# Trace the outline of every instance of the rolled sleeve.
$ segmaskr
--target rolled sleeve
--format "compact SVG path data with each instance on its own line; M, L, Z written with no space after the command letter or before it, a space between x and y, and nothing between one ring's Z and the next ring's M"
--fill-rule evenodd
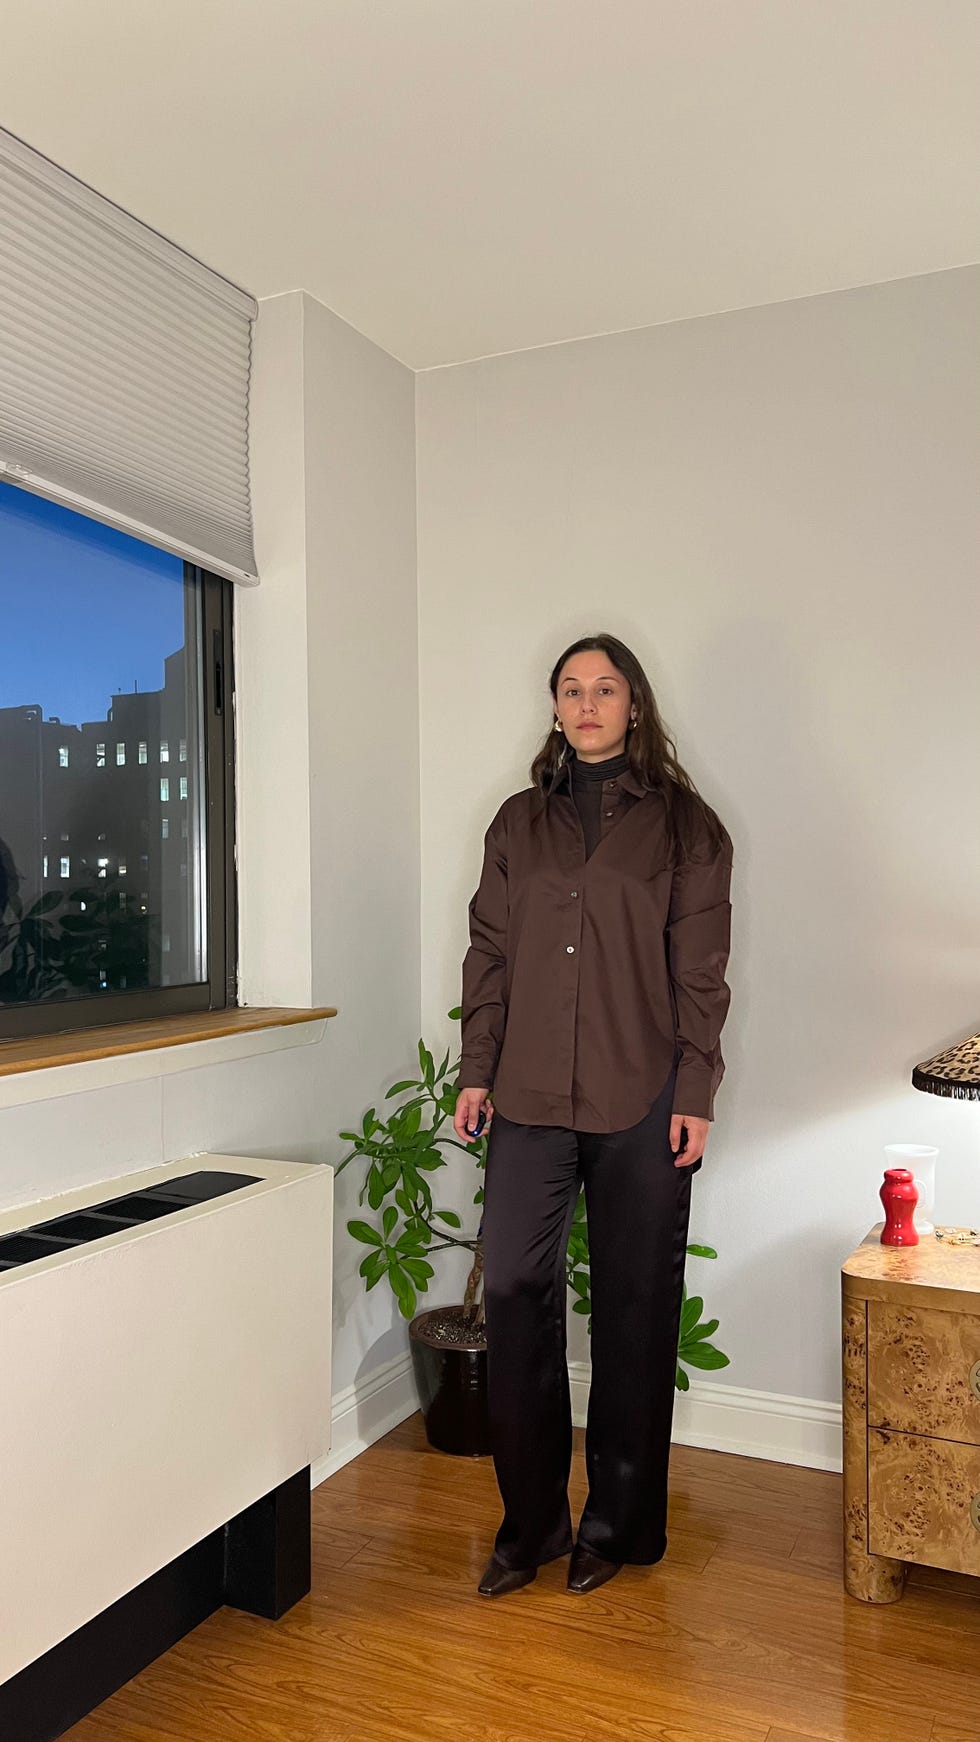
M492 1086L503 1038L506 1015L506 948L508 909L506 827L502 812L498 812L485 835L483 865L479 885L468 908L470 944L463 962L461 1014L462 1046L459 1077L461 1087Z
M714 1118L714 1098L725 1071L719 1038L731 1003L725 976L730 950L732 842L723 828L721 849L709 849L707 843L674 868L667 929L669 972L676 1012L676 1028L679 1060L673 1111L710 1120Z

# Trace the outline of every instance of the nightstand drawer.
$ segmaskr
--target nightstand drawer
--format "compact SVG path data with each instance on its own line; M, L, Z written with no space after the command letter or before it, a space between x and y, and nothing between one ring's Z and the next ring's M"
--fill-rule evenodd
M980 1448L916 1436L870 1430L868 1434L868 1544L870 1553L970 1574L980 1574Z
M923 1308L892 1305L876 1300L868 1302L868 1425L980 1446L980 1317Z

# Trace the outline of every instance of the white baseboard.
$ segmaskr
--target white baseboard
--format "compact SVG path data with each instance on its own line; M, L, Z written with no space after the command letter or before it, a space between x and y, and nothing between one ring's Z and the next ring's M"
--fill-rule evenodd
M841 1470L841 1405L692 1380L691 1391L675 1395L672 1439L677 1443L783 1463L835 1471ZM315 1488L419 1408L410 1354L406 1352L333 1397L331 1448L312 1468L311 1483ZM586 1425L591 1366L584 1362L569 1362L573 1420L576 1426Z
M679 1443L777 1462L835 1471L841 1470L841 1404L768 1393L692 1380L690 1392L675 1394L672 1440ZM585 1426L590 1382L590 1365L584 1362L570 1362L569 1367L574 1425Z
M410 1353L406 1352L334 1396L332 1400L330 1450L311 1467L311 1486L316 1487L417 1410L419 1406Z

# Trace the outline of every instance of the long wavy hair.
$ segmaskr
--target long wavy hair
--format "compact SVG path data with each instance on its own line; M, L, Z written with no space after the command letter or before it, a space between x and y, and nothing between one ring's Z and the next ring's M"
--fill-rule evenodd
M706 823L712 846L720 848L722 839L719 818L698 792L695 784L678 760L675 742L662 717L648 679L639 659L622 641L606 632L579 638L562 652L551 671L549 686L553 702L557 703L557 690L562 670L571 657L585 651L602 651L629 686L632 706L636 708L636 726L627 731L626 752L632 772L648 789L662 792L666 805L669 839L683 857L692 850L695 833L701 833ZM532 763L530 773L532 783L547 793L567 755L573 754L564 737L552 724ZM703 827L695 829L699 816Z

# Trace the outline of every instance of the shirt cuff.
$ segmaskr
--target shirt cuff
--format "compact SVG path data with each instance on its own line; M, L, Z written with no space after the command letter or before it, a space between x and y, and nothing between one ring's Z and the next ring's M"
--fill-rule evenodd
M673 1113L713 1120L714 1116L714 1098L715 1086L714 1073L697 1064L686 1064L682 1062L678 1068L673 1105Z
M459 1088L484 1087L489 1091L493 1078L493 1071L487 1067L486 1061L463 1054L461 1059L458 1077Z

